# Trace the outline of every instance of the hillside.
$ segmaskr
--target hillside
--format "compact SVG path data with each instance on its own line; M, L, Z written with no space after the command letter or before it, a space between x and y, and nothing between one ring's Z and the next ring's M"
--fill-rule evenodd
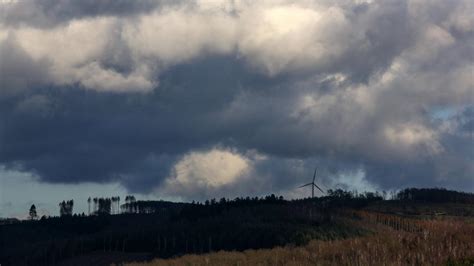
M262 198L244 198L212 200L201 203L183 203L138 201L122 205L123 214L114 215L71 216L46 218L37 221L26 221L0 226L0 264L5 265L85 265L104 265L135 261L146 261L155 258L176 258L188 254L200 254L213 253L216 259L223 254L235 254L215 251L241 251L277 248L278 252L295 252L314 247L313 242L323 246L353 241L354 250L359 249L358 239L365 241L387 241L378 238L386 226L397 232L389 231L381 236L391 238L402 232L407 239L418 239L422 236L427 221L446 222L438 228L446 228L455 237L471 232L473 213L472 194L460 193L458 197L434 201L402 198L402 192L390 200L385 200L377 193L357 194L339 190L329 191L328 196L288 201L273 195ZM472 239L452 243L460 253L455 259L471 255L465 251L465 244L473 243ZM399 242L393 242L398 253L404 251L396 246ZM433 193L442 194L443 190L433 190ZM445 191L451 195L453 191Z
M371 220L372 216L366 213L361 215L362 220L358 222L360 227L369 227L373 233L366 236L332 241L311 240L307 245L299 247L290 246L261 250L247 250L243 252L231 252L221 251L203 255L187 255L172 259L157 259L150 262L125 264L131 266L200 265L348 265L472 265L474 261L474 219L467 219L419 220L388 215L379 220Z

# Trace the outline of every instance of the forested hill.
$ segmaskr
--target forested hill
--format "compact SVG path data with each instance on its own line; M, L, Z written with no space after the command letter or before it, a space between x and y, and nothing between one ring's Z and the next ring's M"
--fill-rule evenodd
M433 203L457 203L474 204L474 194L472 193L461 192L439 188L407 188L397 193L396 199L401 200L421 201Z
M359 193L340 190L329 191L325 197L289 200L273 195L260 198L241 197L233 199L212 199L204 202L178 203L162 201L139 201L129 198L125 204L111 212L110 199L98 199L92 215L69 215L73 211L65 209L62 217L45 217L41 219L0 225L0 265L49 265L80 256L88 256L92 254L118 254L115 261L107 261L104 265L114 262L121 262L138 254L143 257L168 257L191 253L203 253L218 250L240 250L266 248L289 245L302 245L313 239L337 239L367 234L368 230L352 226L350 221L354 217L345 215L347 210L369 209L381 212L390 212L415 214L474 215L474 194L438 189L416 189L410 188L395 194L389 199L385 199L384 193ZM68 208L73 206L71 200Z

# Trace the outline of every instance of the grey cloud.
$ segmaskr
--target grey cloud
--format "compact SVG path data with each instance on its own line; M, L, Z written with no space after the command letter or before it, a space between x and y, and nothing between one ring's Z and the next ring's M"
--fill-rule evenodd
M353 182L365 182L382 190L406 186L441 186L472 191L473 162L472 141L472 77L469 71L472 60L472 32L461 26L468 22L454 20L464 2L460 1L443 10L443 2L426 2L418 7L404 1L355 5L346 1L338 3L352 29L331 37L347 46L347 50L307 62L294 49L295 58L284 54L271 54L270 48L287 43L274 43L270 46L254 46L248 54L238 48L228 49L227 45L210 45L207 40L191 40L188 49L172 51L164 56L161 51L150 50L152 55L144 57L126 43L122 33L126 22L116 22L117 31L109 31L104 46L93 58L101 70L108 70L126 77L144 65L151 67L144 77L157 83L152 89L139 93L133 88L125 94L87 89L78 80L64 84L50 84L45 80L50 70L48 61L37 60L13 45L12 39L3 42L0 57L5 64L0 79L14 89L20 88L14 97L0 97L1 143L0 164L36 174L45 182L68 183L118 181L131 191L150 193L156 189L163 188L174 175L174 166L193 152L205 152L214 149L232 150L249 161L249 171L233 182L206 191L201 188L177 196L191 199L217 195L258 194L291 190L311 176L314 166L320 166L322 182L329 188L341 184L350 188L350 181L341 177L362 174L363 178ZM432 117L432 111L441 106L463 109L458 115L438 121ZM261 69L274 63L279 71L269 74ZM102 11L111 16L119 16L121 11ZM25 86L14 85L13 78L20 80ZM83 11L91 17L100 14ZM177 51L185 51L187 55L176 55Z
M345 171L365 170L369 181L383 188L399 187L405 184L450 184L457 187L466 187L467 177L472 170L467 166L473 159L463 159L462 149L442 140L443 146L453 149L448 156L443 154L431 158L422 156L411 162L391 154L392 148L381 142L373 142L377 132L371 131L371 123L355 131L345 129L346 119L340 120L341 112L351 112L351 107L335 109L314 126L287 114L295 107L297 95L308 91L304 86L298 91L279 88L268 78L250 78L252 74L245 72L245 68L229 58L214 58L181 66L169 71L163 80L162 87L151 94L121 95L69 89L58 94L57 88L40 90L52 102L60 103L53 116L39 117L34 113L15 112L8 115L2 139L4 140L2 161L13 168L20 165L23 170L37 173L44 181L73 183L87 181L103 182L114 181L122 182L130 191L148 192L160 184L170 175L172 166L187 152L195 150L206 150L217 144L238 148L243 155L249 148L270 156L268 160L258 162L251 174L259 181L251 180L224 187L218 193L231 195L252 187L254 195L268 191L267 182L275 189L282 191L303 182L315 165L320 165L324 180L328 187L335 185L330 179ZM443 165L447 171L458 171L456 179L440 182L436 180L437 175L446 175L436 172L439 165ZM465 145L468 140L463 137L456 142ZM236 101L246 104L233 110ZM374 122L378 128L385 125L382 121ZM203 197L191 194L185 196L190 198ZM442 158L451 158L450 164ZM252 88L249 84L259 84ZM287 80L288 86L293 83Z
M0 98L5 97L10 97L22 92L30 87L45 83L48 79L48 69L51 63L44 59L36 60L32 58L20 47L13 36L9 35L5 40L0 40L0 83L2 87L0 94Z
M148 187L146 183L141 184L135 179L142 177L146 181L158 182L167 175L167 171L159 171L159 169L167 169L177 156L191 149L209 147L222 137L212 126L212 122L206 116L210 113L218 111L232 97L227 94L231 86L237 86L237 81L229 83L234 68L231 63L225 75L223 66L229 59L210 59L196 65L177 67L162 83L170 85L151 94L122 95L84 91L78 88L36 88L34 92L27 92L2 106L2 162L11 167L19 167L24 170L36 173L45 181L70 183L88 181L106 182L119 179L133 187L144 189ZM36 99L44 99L53 104L53 113L47 116L40 116L34 111ZM218 69L222 75L213 75Z
M180 5L184 1L173 1L141 0L137 1L119 0L103 0L99 1L89 0L80 1L68 0L64 1L56 0L40 0L36 1L8 1L0 6L2 15L0 22L4 24L16 26L25 25L44 28L53 27L62 23L66 23L72 20L77 19L90 18L100 16L116 16L127 17L151 12L164 6L169 6Z

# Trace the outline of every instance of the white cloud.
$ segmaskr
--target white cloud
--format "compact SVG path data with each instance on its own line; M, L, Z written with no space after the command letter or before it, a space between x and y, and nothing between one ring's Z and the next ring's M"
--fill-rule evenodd
M78 81L87 88L101 91L124 92L133 92L148 91L158 84L157 83L149 79L149 70L145 65L141 69L137 69L132 73L125 75L109 69L102 68L96 61L76 69L75 69L73 74Z
M2 26L1 32L9 31L16 36L21 47L35 60L46 59L52 62L51 73L52 83L63 85L78 83L89 89L112 91L148 91L157 84L160 71L177 64L208 54L229 54L236 53L265 73L272 76L287 71L324 68L343 54L349 47L348 42L340 41L351 37L351 26L342 9L336 6L317 6L306 3L297 4L285 2L278 4L245 2L233 5L203 1L192 7L186 5L168 8L130 18L123 18L110 16L76 19L52 28L36 28L26 25L8 28ZM132 56L130 64L133 68L132 74L120 73L103 65L104 55L110 46L121 45L129 49Z
M233 50L235 41L235 20L228 15L221 12L217 13L207 13L200 10L189 10L184 9L162 11L143 16L136 23L132 22L126 24L122 33L123 39L129 46L138 60L144 60L155 59L158 65L167 66L176 64L193 58L207 52L212 53L228 53Z
M277 6L260 6L244 9L240 15L240 22L241 28L238 45L240 53L252 63L257 65L270 75L274 75L287 70L296 70L311 67L317 69L323 67L342 54L347 44L338 40L350 37L350 25L346 19L343 11L337 7L324 7L312 8L293 4Z
M402 150L404 155L405 154L409 156L432 154L435 154L441 152L442 148L441 144L439 143L437 133L430 129L418 124L404 124L400 125L392 126L387 126L384 131L384 135L387 140L392 146L392 150Z
M230 150L214 148L208 151L202 152L192 152L184 156L173 168L173 174L165 180L165 184L157 191L168 195L204 194L209 197L215 195L216 191L239 181L250 171L252 166L250 160L243 156Z
M332 182L329 186L335 189L339 189L337 188L348 190L355 190L359 192L372 191L377 191L378 187L367 180L365 174L364 170L358 169L360 170L340 174L331 178Z

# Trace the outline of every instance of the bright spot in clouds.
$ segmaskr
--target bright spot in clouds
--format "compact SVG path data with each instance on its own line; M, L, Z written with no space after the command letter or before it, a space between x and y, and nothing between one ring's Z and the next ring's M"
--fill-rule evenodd
M214 148L208 151L202 152L192 152L184 156L173 168L172 175L165 180L165 184L162 189L171 195L175 194L180 195L186 194L189 190L196 194L196 191L202 191L202 193L212 193L212 191L233 183L239 181L238 179L244 177L249 171L251 167L251 162L246 158L230 150Z

